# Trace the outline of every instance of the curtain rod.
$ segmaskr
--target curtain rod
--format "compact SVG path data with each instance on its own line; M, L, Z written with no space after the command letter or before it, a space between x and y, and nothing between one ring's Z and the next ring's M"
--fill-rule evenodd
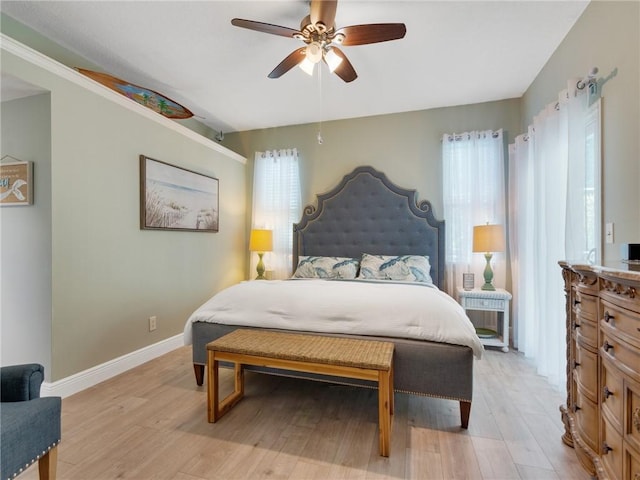
M597 67L592 67L586 75L581 79L577 81L576 86L577 90L582 90L588 86L590 90L597 87L597 83L596 76L599 70Z

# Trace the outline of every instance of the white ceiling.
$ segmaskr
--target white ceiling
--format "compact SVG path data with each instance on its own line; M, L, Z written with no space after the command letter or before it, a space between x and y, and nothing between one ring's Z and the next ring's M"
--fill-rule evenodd
M1 11L78 54L110 74L157 91L184 105L213 130L228 132L484 102L522 96L584 9L589 0L549 1L381 1L339 0L336 18L337 27L366 23L405 22L408 32L403 40L360 46L342 47L359 75L355 82L345 83L322 66L322 75L310 77L296 67L277 80L266 76L285 56L303 44L299 41L231 26L230 20L236 17L296 28L309 10L308 0L257 1L1 1Z

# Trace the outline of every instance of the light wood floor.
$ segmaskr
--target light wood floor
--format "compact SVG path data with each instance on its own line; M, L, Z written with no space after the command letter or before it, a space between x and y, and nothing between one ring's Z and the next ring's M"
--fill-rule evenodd
M103 383L63 400L63 432L58 458L58 478L87 480L110 479L362 479L588 479L571 450L561 442L562 429L558 407L564 399L536 374L530 363L519 354L488 351L475 367L475 389L469 430L460 430L458 402L397 394L389 459L378 456L377 417L377 391L247 373L245 398L217 424L206 423L206 389L196 387L192 371L190 347L184 347ZM223 385L232 390L232 371L224 369ZM19 477L23 480L38 478L36 465Z

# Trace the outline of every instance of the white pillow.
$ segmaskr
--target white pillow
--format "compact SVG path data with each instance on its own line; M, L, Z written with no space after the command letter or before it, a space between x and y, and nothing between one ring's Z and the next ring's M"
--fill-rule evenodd
M411 255L394 256L374 255L364 253L362 257L360 272L357 278L370 279L377 279L429 283L433 283L430 274L429 256Z
M350 279L356 278L359 265L358 259L346 257L329 257L307 256L300 256L297 268L292 278L327 278Z

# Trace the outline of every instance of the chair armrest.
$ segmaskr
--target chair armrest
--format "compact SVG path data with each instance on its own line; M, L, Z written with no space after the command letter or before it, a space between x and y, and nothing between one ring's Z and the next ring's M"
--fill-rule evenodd
M44 378L44 366L37 364L25 364L0 367L0 401L5 402L9 402L26 401L40 397L40 388Z

